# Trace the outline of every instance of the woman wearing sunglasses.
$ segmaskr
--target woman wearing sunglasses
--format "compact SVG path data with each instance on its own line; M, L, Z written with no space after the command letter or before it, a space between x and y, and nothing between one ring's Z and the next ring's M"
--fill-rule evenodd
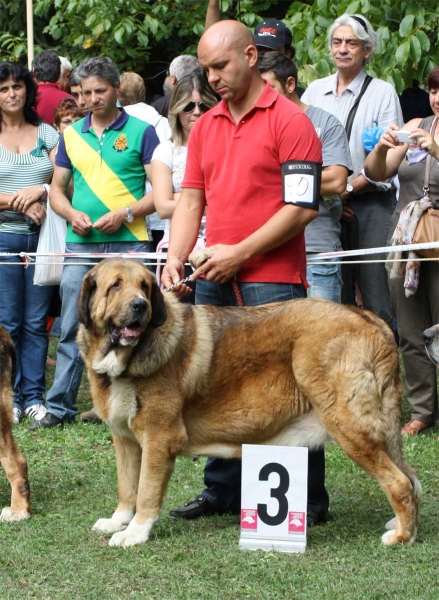
M174 88L171 98L168 118L172 133L172 138L158 145L154 152L151 163L152 169L151 175L155 207L160 217L167 220L164 236L157 248L157 252L164 251L168 248L169 238L170 222L181 192L186 165L188 139L193 125L204 113L217 104L217 100L206 80L201 75L189 75L182 78ZM204 246L204 224L203 223L196 248ZM156 274L159 280L159 266Z

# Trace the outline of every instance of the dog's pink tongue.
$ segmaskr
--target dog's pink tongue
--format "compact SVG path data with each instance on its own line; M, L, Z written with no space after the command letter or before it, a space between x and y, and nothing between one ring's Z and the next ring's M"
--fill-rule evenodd
M121 329L120 333L122 337L136 337L140 336L141 332L139 327L125 327Z

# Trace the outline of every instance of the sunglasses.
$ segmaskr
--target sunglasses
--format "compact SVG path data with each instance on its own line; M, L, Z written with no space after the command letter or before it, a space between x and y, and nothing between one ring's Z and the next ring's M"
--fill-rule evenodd
M183 106L182 112L187 113L192 113L195 109L197 105L200 111L200 112L205 113L211 108L204 103L202 102L196 102L190 101L184 108Z

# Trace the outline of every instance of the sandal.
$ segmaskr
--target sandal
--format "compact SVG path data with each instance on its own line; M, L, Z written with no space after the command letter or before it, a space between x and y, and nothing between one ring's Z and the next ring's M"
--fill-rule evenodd
M415 419L411 419L401 430L401 435L405 435L414 436L419 434L433 427L433 424L426 423Z

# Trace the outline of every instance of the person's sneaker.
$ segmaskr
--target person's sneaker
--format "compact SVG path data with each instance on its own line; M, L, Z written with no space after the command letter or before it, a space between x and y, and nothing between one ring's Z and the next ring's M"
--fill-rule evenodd
M205 496L199 495L192 501L188 503L183 507L178 508L169 512L169 516L173 518L179 518L189 520L197 519L203 516L218 515L224 514L224 511L217 509Z
M74 422L74 419L65 419L59 418L51 413L46 411L46 415L38 421L33 421L28 428L32 431L43 428L50 428L58 426L63 427L65 423L70 423Z
M13 409L13 424L19 424L23 417L23 413L21 409L14 406Z
M44 418L47 412L47 410L45 406L41 404L34 404L24 410L24 414L26 417L31 419L35 421L39 421L43 418Z

